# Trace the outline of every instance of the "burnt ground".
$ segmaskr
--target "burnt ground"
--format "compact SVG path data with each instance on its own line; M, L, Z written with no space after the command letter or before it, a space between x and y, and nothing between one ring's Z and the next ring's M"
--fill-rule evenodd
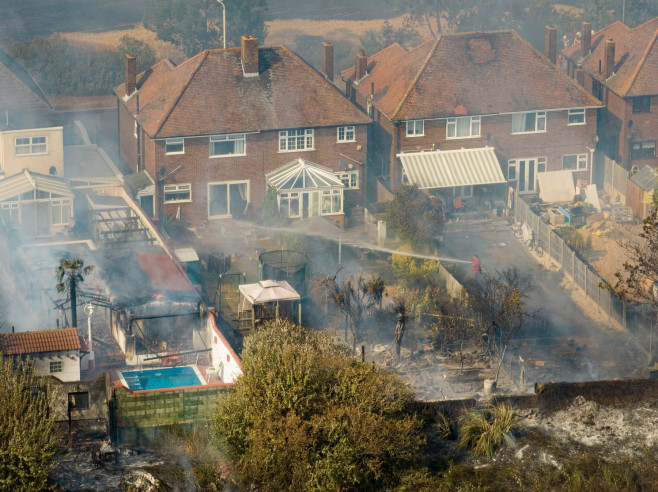
M446 223L442 255L468 260L475 254L480 256L484 273L512 267L531 277L534 287L528 303L531 311L537 311L544 321L531 323L520 332L510 358L520 355L526 362L526 380L531 381L581 381L629 376L642 366L640 361L642 349L636 346L631 335L615 326L578 290L568 284L544 256L541 260L529 252L514 236L508 222L502 219L488 219L476 221ZM467 264L464 270L467 282L474 277Z

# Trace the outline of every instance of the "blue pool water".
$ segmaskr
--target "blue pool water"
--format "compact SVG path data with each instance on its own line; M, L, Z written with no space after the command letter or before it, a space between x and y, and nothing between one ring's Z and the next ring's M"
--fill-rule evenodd
M162 368L138 371L122 372L122 375L129 388L134 391L181 387L202 385L203 383L198 376L193 367L189 366L184 367Z

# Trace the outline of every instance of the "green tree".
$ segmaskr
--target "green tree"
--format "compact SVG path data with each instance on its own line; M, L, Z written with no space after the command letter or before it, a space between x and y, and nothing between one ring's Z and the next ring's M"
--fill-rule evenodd
M58 450L58 445L53 424L54 418L49 412L50 379L36 376L32 363L4 357L0 354L0 490L29 491L46 489L49 473L52 467L51 460Z
M393 230L402 243L422 251L429 251L433 246L435 237L441 233L444 220L443 209L440 201L422 192L416 185L402 184L396 189L393 200L388 204L385 215L387 226Z
M56 270L56 278L58 282L56 286L57 292L61 294L67 290L71 304L71 310L72 326L77 328L77 289L78 285L84 282L86 276L90 274L94 268L93 266L84 266L84 261L78 257L73 258L62 258L59 263Z
M148 44L138 39L125 34L120 40L120 43L118 47L118 52L120 56L120 60L121 62L126 54L131 54L136 57L137 71L139 73L149 68L157 62L154 49Z
M244 374L218 403L211 421L211 429L216 439L232 456L244 483L261 490L379 490L395 484L401 472L416 463L423 441L419 432L420 420L409 411L412 400L409 390L396 375L382 371L372 364L357 363L342 347L324 334L308 330L278 319L246 338L242 357Z
M143 24L147 28L157 33L158 38L178 45L188 56L192 56L205 49L222 47L224 35L226 35L226 47L239 45L241 36L245 34L255 34L262 43L265 39L268 31L265 22L265 15L267 11L267 0L225 0L227 33L222 33L223 19L222 8L216 0L145 0Z
M402 27L396 30L387 19L379 30L372 30L366 31L359 39L361 46L367 54L372 55L395 43L402 45L411 44L415 44L420 38L416 27L416 23L410 16L406 16Z

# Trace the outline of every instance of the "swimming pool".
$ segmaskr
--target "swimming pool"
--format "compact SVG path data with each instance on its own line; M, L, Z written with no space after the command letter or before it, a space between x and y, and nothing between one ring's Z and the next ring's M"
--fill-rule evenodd
M204 381L196 366L185 366L181 367L170 367L144 370L140 371L119 372L119 376L123 385L134 391L162 389L204 385Z

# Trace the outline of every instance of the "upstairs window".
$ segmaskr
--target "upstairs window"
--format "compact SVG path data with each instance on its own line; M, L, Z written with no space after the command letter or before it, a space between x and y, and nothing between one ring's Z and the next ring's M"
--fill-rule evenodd
M635 160L640 159L649 159L655 157L656 141L650 140L652 141L631 141L631 159Z
M232 134L230 135L216 135L210 137L210 144L209 157L222 157L240 155L246 155L246 138L245 134Z
M424 120L413 120L406 123L406 136L411 137L424 136Z
M528 112L524 113L517 113L512 115L512 133L530 133L546 131L546 116L545 112Z
M49 372L52 373L57 373L62 372L62 361L51 361L49 364Z
M572 155L563 155L563 170L582 170L587 169L587 154L576 154Z
M38 136L40 137L35 137L15 138L15 151L16 155L39 154L45 154L47 150L46 141L46 136Z
M640 96L633 98L633 113L650 113L650 96Z
M447 121L446 134L446 138L457 138L480 137L480 116L472 116L470 117L449 118Z
M583 108L581 109L570 109L568 112L568 125L578 125L585 124L585 109Z
M191 202L191 184L177 184L173 185L164 185L164 203L170 203Z
M303 150L314 150L314 129L294 129L296 130L279 131L279 152L287 152Z
M184 138L171 138L166 140L165 147L165 151L167 155L176 154L184 154Z
M337 142L355 142L355 126L345 126L343 127L338 127L337 132Z

